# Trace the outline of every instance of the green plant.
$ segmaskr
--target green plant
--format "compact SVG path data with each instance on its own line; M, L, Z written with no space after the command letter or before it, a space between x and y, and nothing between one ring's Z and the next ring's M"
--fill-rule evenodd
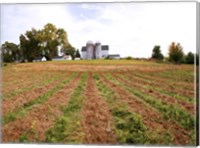
M61 108L64 114L56 120L56 121L55 125L46 132L46 142L51 142L56 143L61 142L80 143L78 142L82 139L77 139L75 135L74 137L77 128L79 128L80 124L78 124L80 119L80 117L78 113L80 112L84 98L82 95L82 93L86 84L86 81L88 76L85 72L81 78L80 84L77 87L70 98L70 100L67 105L66 105L62 107Z

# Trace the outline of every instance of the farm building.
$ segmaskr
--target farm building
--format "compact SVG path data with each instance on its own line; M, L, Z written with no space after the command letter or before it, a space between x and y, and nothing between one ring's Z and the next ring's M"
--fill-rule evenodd
M113 55L108 55L108 59L120 59L120 55L118 54L111 54Z
M100 42L96 42L94 45L92 41L88 41L86 44L86 46L83 46L81 50L82 58L83 59L99 59L104 58L108 56L109 46L107 45L101 45L101 43Z

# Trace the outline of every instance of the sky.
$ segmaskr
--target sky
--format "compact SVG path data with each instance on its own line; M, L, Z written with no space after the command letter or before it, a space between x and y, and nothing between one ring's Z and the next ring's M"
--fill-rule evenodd
M77 49L81 50L81 46L85 46L86 42L90 40L94 42L100 41L102 45L109 45L109 54L118 54L122 57L130 56L135 57L147 58L151 57L153 47L156 45L160 45L162 53L166 56L168 55L168 48L171 42L177 42L181 44L185 53L191 52L196 53L196 2L133 2L131 3L75 3L53 4L1 4L1 43L7 41L19 44L19 36L32 28L41 29L48 23L52 23L58 28L63 28L67 33L69 42Z

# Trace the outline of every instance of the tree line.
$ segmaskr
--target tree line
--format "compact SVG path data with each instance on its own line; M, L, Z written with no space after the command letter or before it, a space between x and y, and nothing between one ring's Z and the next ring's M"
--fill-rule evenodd
M199 56L197 53L196 55L194 53L190 52L188 52L185 56L184 50L183 52L183 47L178 43L172 42L169 47L168 52L169 50L169 57L165 58L167 62L168 61L176 64L186 63L184 64L194 64L195 62L195 56L196 56L196 63L198 66L199 62ZM160 47L159 45L155 45L152 51L152 54L151 58L156 60L160 60L160 61L164 60L164 57L162 53L161 52Z
M76 49L69 43L68 38L67 32L62 28L56 28L56 26L50 23L48 23L41 29L35 30L37 29L33 28L20 35L19 39L20 41L19 45L9 42L6 41L1 47L2 58L3 62L16 62L14 61L23 62L27 61L32 63L34 59L45 57L48 61L51 61L54 57L58 56L58 48L63 53L67 55L70 55L73 59L76 57L80 57L80 54L78 49Z

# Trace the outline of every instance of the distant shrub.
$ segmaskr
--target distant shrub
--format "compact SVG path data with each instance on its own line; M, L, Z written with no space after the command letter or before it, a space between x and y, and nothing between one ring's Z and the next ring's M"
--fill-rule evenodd
M124 59L128 60L130 60L134 59L130 56L129 56Z

